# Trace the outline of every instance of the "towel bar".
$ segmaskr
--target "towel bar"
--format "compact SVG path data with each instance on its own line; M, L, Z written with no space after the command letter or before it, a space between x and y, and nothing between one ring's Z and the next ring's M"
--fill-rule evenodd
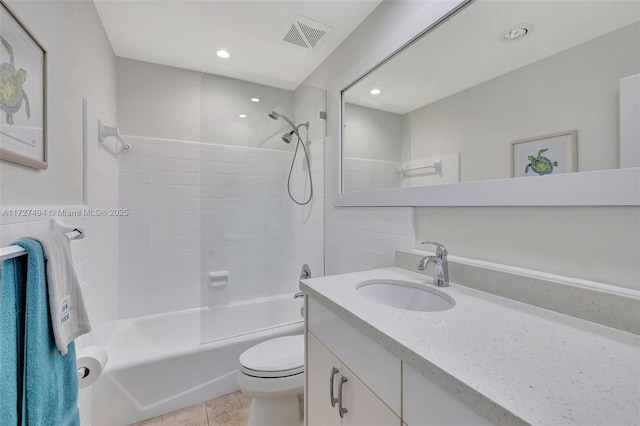
M84 228L80 227L69 227L58 223L55 219L51 219L51 229L58 232L65 233L67 237L71 240L83 239L85 235L84 232ZM0 261L2 261L17 257L26 254L26 252L22 247L15 245L6 247L0 248Z

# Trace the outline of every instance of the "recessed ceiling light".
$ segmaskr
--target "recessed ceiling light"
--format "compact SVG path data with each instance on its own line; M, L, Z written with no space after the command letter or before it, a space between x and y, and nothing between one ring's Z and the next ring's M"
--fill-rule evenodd
M239 116L237 117L242 118L247 118L247 115L245 114L239 114Z
M254 97L250 99L250 101L255 103L260 102L260 99L256 97Z
M226 59L230 57L230 53L228 51L224 50L218 50L216 53L218 57L223 58L221 59Z
M381 91L380 89L372 89L370 92L370 94L374 95L378 95L382 92Z
M518 40L523 38L531 33L533 29L533 25L529 24L521 24L516 26L512 27L505 31L502 35L502 39L505 41L513 41Z

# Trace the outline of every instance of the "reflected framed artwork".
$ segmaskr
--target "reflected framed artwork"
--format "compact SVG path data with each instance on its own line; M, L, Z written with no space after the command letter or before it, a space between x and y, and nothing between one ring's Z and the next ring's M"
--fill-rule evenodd
M46 111L46 50L5 1L0 1L0 159L28 167L42 170L47 168Z
M577 171L577 130L570 130L511 142L511 177L541 176L545 175L567 173Z

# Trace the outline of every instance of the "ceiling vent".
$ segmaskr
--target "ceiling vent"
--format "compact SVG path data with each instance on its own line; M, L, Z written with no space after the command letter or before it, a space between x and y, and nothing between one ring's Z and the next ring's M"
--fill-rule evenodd
M288 22L282 37L283 41L296 45L300 47L309 49L314 48L321 44L326 38L328 33L332 28L329 26L305 17L299 15L295 15L292 20Z

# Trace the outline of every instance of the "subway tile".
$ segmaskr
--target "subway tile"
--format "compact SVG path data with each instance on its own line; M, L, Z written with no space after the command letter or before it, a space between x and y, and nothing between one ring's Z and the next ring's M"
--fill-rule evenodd
M156 184L161 184L163 185L167 183L168 177L168 173L169 172L165 171L153 170L151 176L151 183Z
M137 168L135 175L135 182L140 184L141 183L152 183L152 175L151 170L138 170Z
M166 171L168 166L167 165L167 159L165 158L153 157L152 160L152 170L157 171Z
M181 171L180 159L178 158L170 158L166 159L166 170L172 172L177 172Z
M153 158L149 157L138 156L136 159L136 169L139 170L151 170L152 168L152 159Z

